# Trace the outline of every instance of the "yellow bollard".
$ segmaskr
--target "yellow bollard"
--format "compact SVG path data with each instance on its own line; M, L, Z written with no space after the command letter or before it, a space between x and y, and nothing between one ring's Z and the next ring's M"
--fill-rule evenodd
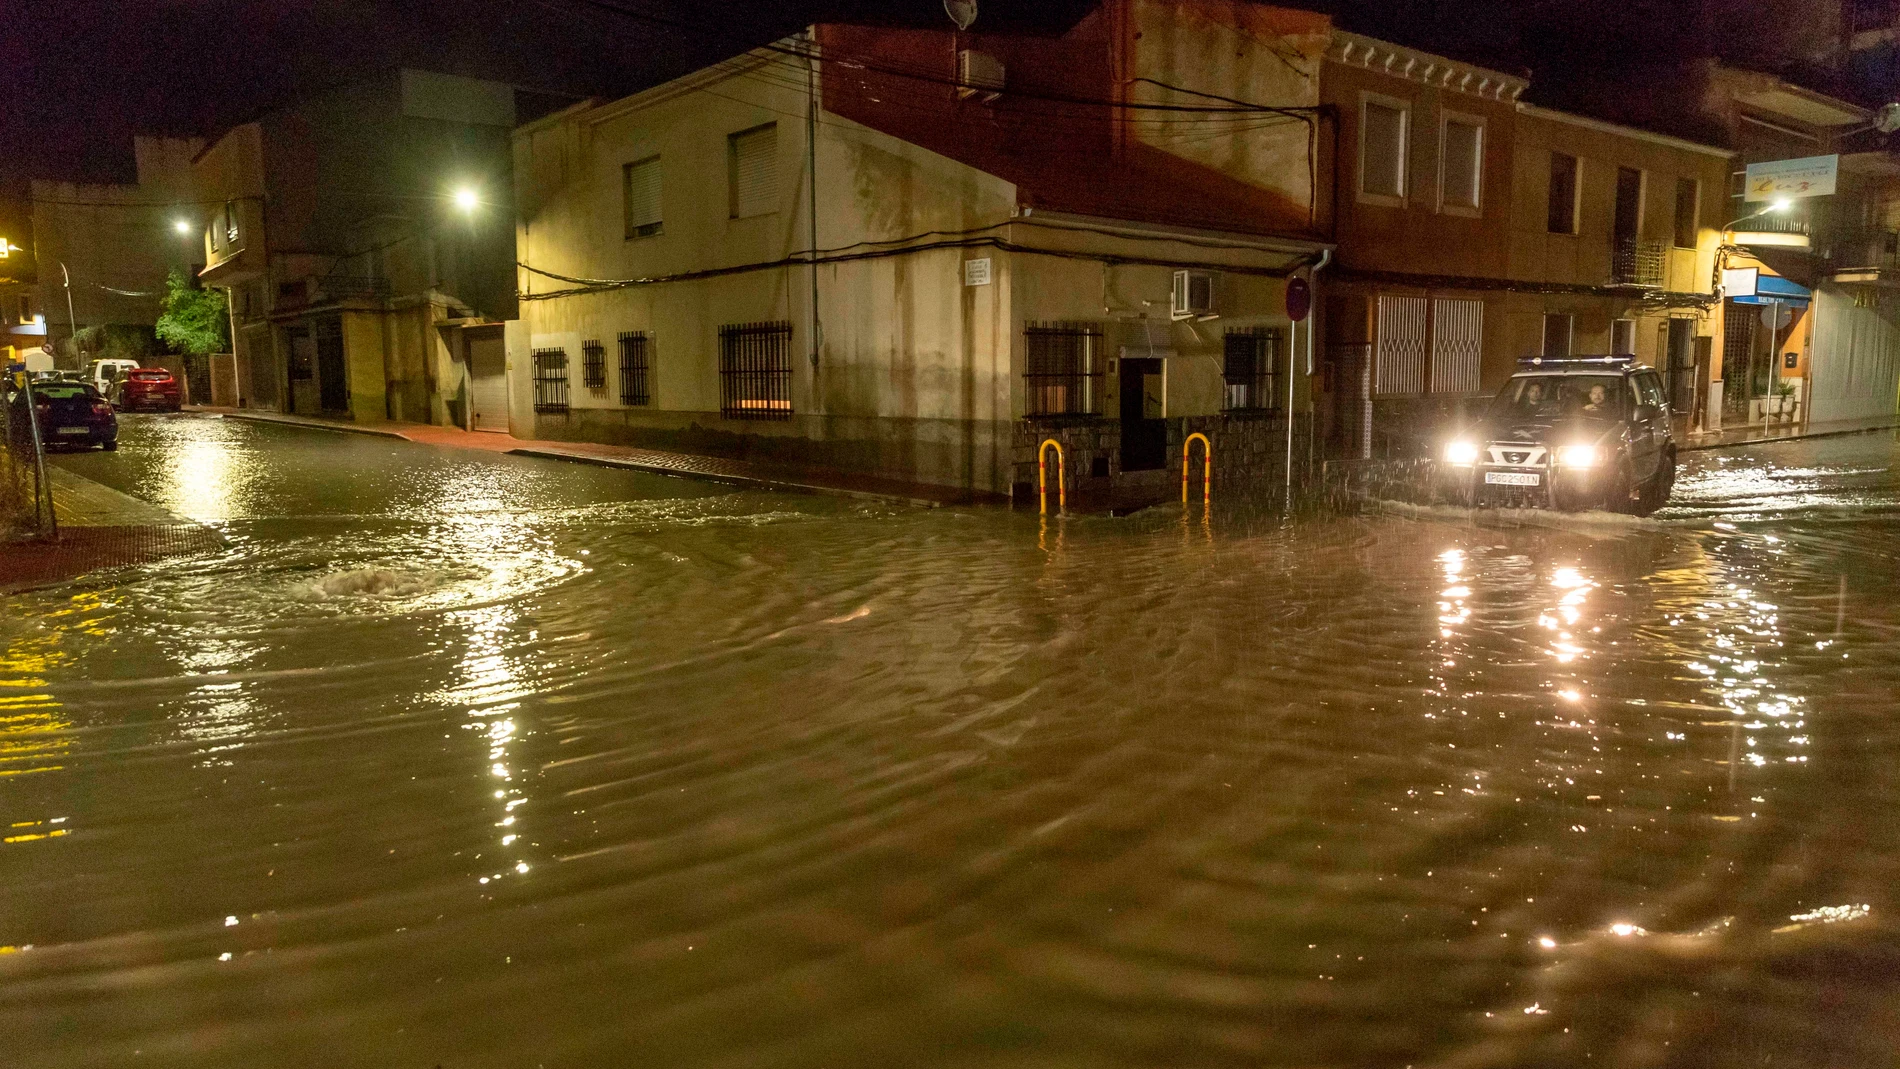
M1039 487L1039 510L1041 514L1047 514L1047 478L1046 457L1049 449L1053 447L1056 451L1058 468L1057 475L1059 502L1059 510L1066 514L1066 476L1062 448L1059 442L1054 439L1045 439L1041 444L1038 451Z
M1203 500L1204 508L1211 504L1211 486L1212 464L1211 442L1204 434L1197 432L1188 435L1183 444L1182 477L1182 502L1184 506L1189 502L1189 468L1191 447L1196 438L1202 443L1204 458Z

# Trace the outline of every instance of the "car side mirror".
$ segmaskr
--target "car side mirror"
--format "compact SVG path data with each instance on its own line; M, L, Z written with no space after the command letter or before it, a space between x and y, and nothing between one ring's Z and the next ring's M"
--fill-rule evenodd
M1637 406L1635 410L1635 415L1638 420L1647 420L1655 418L1660 412L1659 406L1645 403Z

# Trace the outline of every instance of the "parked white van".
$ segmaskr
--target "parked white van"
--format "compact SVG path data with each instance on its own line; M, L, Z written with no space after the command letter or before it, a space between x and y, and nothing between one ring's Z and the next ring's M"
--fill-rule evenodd
M140 365L136 360L114 359L94 360L88 367L86 378L99 392L101 396L111 397L113 385L123 379L129 371L137 369Z

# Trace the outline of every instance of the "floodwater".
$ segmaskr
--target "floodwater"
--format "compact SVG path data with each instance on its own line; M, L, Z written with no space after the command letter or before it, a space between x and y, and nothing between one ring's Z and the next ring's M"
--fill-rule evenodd
M129 419L121 452L63 457L57 463L218 527L230 548L0 599L0 1062L8 1066L385 1067L1891 1066L1900 1043L1900 531L1893 434L1693 454L1671 508L1649 520L1391 509L1330 520L1171 510L1050 522L997 510L923 510L732 490L603 469L204 418Z

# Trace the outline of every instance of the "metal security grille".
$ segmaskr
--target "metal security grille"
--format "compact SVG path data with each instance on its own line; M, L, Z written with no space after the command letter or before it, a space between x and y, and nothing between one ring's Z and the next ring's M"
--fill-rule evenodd
M1440 298L1433 302L1431 362L1431 389L1433 393L1469 394L1479 392L1483 335L1484 303L1478 300Z
M787 321L727 325L720 328L720 368L722 392L722 416L729 419L762 420L785 420L792 416L790 393L791 379L790 345L792 329Z
M597 340L588 340L583 343L583 378L585 387L595 390L603 390L605 386L605 371L604 346Z
M534 409L538 412L567 412L569 392L567 354L563 348L533 350L534 374Z
M1228 411L1273 411L1278 393L1275 386L1282 347L1282 334L1277 328L1232 328L1225 333L1223 369L1225 384L1222 408Z
M1427 318L1429 302L1427 298L1380 295L1377 304L1377 329L1375 379L1375 393L1380 396L1416 395L1423 392L1425 363L1427 351Z
M621 404L632 406L650 405L648 351L648 338L644 331L629 331L618 334L619 352L619 383Z
M1098 381L1103 371L1098 356L1104 336L1103 328L1093 323L1033 322L1025 326L1025 359L1026 415L1097 415Z

